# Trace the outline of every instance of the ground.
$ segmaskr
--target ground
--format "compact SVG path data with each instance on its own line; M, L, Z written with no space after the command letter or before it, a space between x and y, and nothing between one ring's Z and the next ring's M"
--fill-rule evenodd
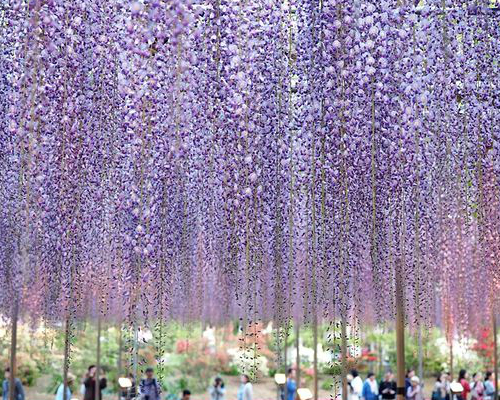
M276 386L272 378L263 378L253 384L255 400L275 400L277 396ZM37 385L27 389L26 400L54 400L55 396L52 394L47 394L45 388L49 382L43 377L37 381ZM226 400L235 400L237 397L237 393L239 385L239 377L229 376L231 377L224 377L226 384ZM425 381L425 390L426 398L429 398L433 385L433 381L429 379ZM331 399L332 392L319 389L319 399L324 400ZM209 392L201 394L195 394L192 396L192 400L210 400ZM109 395L104 396L104 400L112 400L117 399L118 395Z

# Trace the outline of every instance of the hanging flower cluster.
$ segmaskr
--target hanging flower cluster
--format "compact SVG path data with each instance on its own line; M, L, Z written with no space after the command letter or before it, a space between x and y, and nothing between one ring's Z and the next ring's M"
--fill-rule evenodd
M237 317L251 347L260 321L275 320L279 335L288 330L290 317L304 323L340 318L356 328L358 320L384 320L394 316L395 276L401 276L409 324L417 326L434 321L437 303L442 319L472 330L486 315L468 313L494 303L499 286L500 126L500 25L489 1L443 0L408 1L326 0L246 0L120 1L6 0L0 8L0 308L9 314L12 300L36 318L71 321L98 314L152 326L167 320L220 322Z

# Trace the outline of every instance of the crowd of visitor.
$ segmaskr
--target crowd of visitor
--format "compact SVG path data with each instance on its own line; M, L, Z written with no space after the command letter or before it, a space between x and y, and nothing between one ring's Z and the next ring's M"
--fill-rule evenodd
M474 374L470 377L466 370L460 370L457 381L453 381L450 374L446 372L439 374L433 388L431 400L495 400L495 378L493 372L487 371L484 375L479 372ZM348 400L395 400L397 395L397 385L392 372L387 372L379 385L373 372L368 373L364 382L357 370L352 370L347 377L348 383ZM162 391L160 383L155 377L153 368L147 368L143 379L136 385L133 374L129 375L130 386L121 390L121 400L162 400ZM97 378L97 367L91 364L84 375L80 389L81 399L86 400L102 400L102 391L108 386L104 371L100 370ZM408 370L405 379L405 394L406 400L425 400L422 381L415 374L415 370ZM286 382L280 386L280 400L297 400L297 390L298 386L294 376L294 369L287 369ZM241 377L241 381L236 400L253 400L253 389L249 376L244 374ZM225 400L226 390L225 385L221 377L216 377L213 383L208 390L211 400ZM72 374L68 374L67 379L66 396L64 396L64 386L62 382L57 389L55 400L73 400L72 393L76 379ZM9 400L10 368L5 368L2 386L3 400ZM14 400L25 400L25 393L21 381L16 377ZM181 400L190 400L191 392L185 388L182 393ZM98 385L95 379L100 379Z
M495 388L494 379L494 374L489 371L485 373L484 378L482 373L474 373L471 380L466 370L461 370L458 377L457 381L452 381L450 373L444 372L439 374L433 388L431 400L494 400ZM383 380L379 385L374 374L369 372L365 381L360 377L358 371L352 370L348 377L349 400L395 400L397 395L397 385L392 372L386 372ZM424 400L423 385L419 377L416 376L414 370L408 370L405 379L405 394L406 400Z

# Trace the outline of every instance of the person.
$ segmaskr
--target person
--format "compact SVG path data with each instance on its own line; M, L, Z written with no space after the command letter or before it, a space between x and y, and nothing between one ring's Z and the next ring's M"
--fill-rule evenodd
M95 365L90 365L88 369L84 379L85 392L84 396L84 400L98 400L102 399L102 391L107 385L107 381L101 369L101 377L99 381L99 390L96 394L96 379L97 369Z
M484 392L484 385L482 379L482 375L479 371L473 375L473 380L471 388L471 396L472 400L483 400Z
M362 398L365 400L378 400L379 395L378 390L378 386L375 377L375 373L372 372L368 373L367 378L363 386L362 393Z
M360 400L362 393L363 387L363 383L362 379L359 375L358 371L356 369L352 369L351 371L352 379L350 383L350 388L351 388L349 400Z
M145 372L146 378L140 381L139 390L139 395L142 400L161 400L161 389L160 385L157 380L154 376L154 371L152 367L148 367Z
M394 380L394 376L392 372L388 371L385 375L383 382L381 382L379 391L382 399L390 400L394 400L396 397L397 386L395 381Z
M211 400L224 400L225 392L225 386L223 381L221 377L216 377L213 386L209 387L209 391L211 398Z
M10 368L6 368L4 371L4 375L5 379L3 380L2 387L3 400L7 400L9 399L10 381ZM23 386L21 382L18 378L15 378L15 399L18 400L25 400L25 394Z
M468 400L468 395L471 391L470 386L468 380L468 374L466 370L462 369L459 373L458 381L462 386L463 388L463 392L457 395L457 400Z
M75 380L75 378L72 374L68 374L67 379L66 395L66 399L64 399L64 382L60 384L56 392L56 395L55 400L71 400L72 391L72 386Z
M181 400L190 400L191 393L190 390L186 389L184 391L183 389Z
M450 386L452 381L451 374L450 372L446 372L444 373L445 383L445 392L446 390L445 396L445 400L452 400L452 395Z
M416 376L414 374L410 380L411 385L408 390L406 394L407 399L412 400L424 400L424 398L420 384L420 379Z
M414 375L415 377L415 370L413 369L408 369L405 378L405 393L408 393L408 390L411 386L411 380Z
M493 400L494 398L495 392L494 375L491 371L487 371L485 375L485 380L484 384L485 388L484 395L484 400Z
M295 380L294 381L294 376L293 369L289 368L287 372L287 380L286 382L287 400L294 400L295 398L297 388L297 384Z
M446 373L440 373L442 374L438 374L433 390L432 395L432 400L446 400L449 389L448 386L448 378Z
M253 398L253 388L248 375L244 374L241 377L241 384L238 390L237 396L237 400L252 400Z

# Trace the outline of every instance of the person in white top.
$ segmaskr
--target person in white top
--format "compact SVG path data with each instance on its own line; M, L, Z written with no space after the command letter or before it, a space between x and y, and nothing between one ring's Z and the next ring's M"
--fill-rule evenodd
M413 376L411 379L411 386L408 388L407 393L407 399L410 400L424 400L424 395L423 397L422 389L420 384L420 380L417 376Z
M351 389L350 393L349 400L360 400L362 392L363 386L363 381L359 374L357 370L353 369L351 372L352 377L353 377L351 382L350 383Z
M248 375L244 374L241 377L241 384L237 394L237 400L253 400L253 388Z

